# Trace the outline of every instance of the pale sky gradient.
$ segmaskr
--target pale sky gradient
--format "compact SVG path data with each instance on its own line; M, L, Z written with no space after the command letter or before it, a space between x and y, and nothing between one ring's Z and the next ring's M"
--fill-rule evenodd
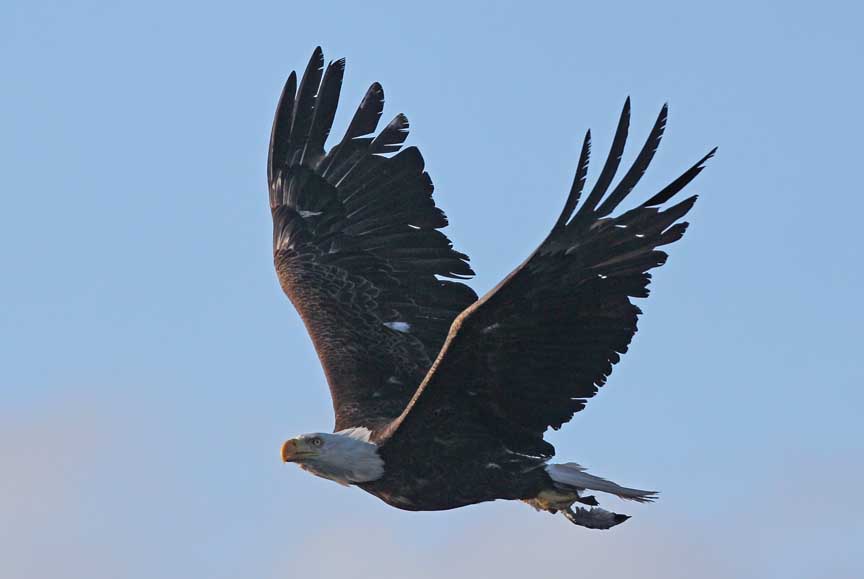
M405 3L8 1L0 4L0 265L0 575L16 579L361 577L581 577L850 579L864 576L864 510L858 497L864 482L864 371L861 364L862 292L861 183L862 9L847 2L602 3ZM278 287L272 267L265 176L266 144L281 83L320 43L328 59L347 56L348 66L335 132L340 132L370 82L382 81L387 97L386 118L405 112L452 226L446 230L478 272L474 289L486 291L529 253L553 223L570 185L583 133L591 127L596 158L607 151L624 97L633 96L631 160L665 100L672 109L665 139L636 196L653 193L717 144L720 153L691 188L702 195L691 215L692 227L657 276L634 344L598 398L552 439L562 460L575 460L621 483L663 491L655 505L605 504L635 517L609 533L588 531L520 504L495 503L442 513L405 513L279 462L278 448L289 435L332 427L332 410L320 367L298 317Z

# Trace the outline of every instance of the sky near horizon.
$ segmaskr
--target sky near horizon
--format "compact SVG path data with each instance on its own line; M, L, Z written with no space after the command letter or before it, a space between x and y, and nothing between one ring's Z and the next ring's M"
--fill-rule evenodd
M864 483L864 371L861 364L862 292L861 184L862 8L847 2L472 3L122 2L8 1L0 5L0 196L0 576L20 579L115 578L471 577L580 576L584 577L850 579L864 576L864 508L856 495ZM635 506L609 497L603 505L635 516L610 532L587 531L518 503L499 502L439 513L400 512L359 491L315 478L279 460L280 442L294 434L332 428L332 408L320 366L299 318L279 288L272 267L265 167L270 124L282 84L292 69L302 70L316 44L328 59L348 58L335 135L340 133L370 82L381 81L386 92L385 120L402 111L412 122L408 143L420 147L451 225L445 231L479 274L470 284L480 293L492 287L546 235L567 194L585 129L592 129L595 179L626 96L634 99L627 161L635 156L664 101L671 105L665 140L634 197L651 195L717 144L720 153L688 189L701 195L689 218L692 226L655 277L635 341L598 397L551 439L562 461L577 461L622 484L661 490L657 504Z

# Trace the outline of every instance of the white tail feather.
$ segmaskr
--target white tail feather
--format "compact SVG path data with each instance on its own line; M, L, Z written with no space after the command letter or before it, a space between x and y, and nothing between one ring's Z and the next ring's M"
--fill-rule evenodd
M546 464L545 469L554 482L575 488L599 491L615 495L623 499L641 502L651 502L657 498L657 492L623 487L611 481L587 473L585 468L575 463L560 463L558 464Z

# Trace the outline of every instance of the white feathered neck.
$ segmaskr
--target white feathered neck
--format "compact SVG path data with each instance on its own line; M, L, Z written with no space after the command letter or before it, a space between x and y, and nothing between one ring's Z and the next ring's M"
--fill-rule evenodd
M320 477L345 485L374 481L384 475L384 462L378 454L377 445L370 441L371 432L362 426L331 433L319 433L304 435L299 438L320 437L324 443L318 448L318 456L306 459L299 465L304 469Z

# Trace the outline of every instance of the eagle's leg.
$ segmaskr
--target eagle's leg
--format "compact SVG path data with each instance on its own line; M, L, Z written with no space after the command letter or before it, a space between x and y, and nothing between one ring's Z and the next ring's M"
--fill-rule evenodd
M592 529L608 529L621 523L630 518L629 516L615 513L599 508L584 509L578 507L574 509L569 507L560 511L571 522L577 525Z

